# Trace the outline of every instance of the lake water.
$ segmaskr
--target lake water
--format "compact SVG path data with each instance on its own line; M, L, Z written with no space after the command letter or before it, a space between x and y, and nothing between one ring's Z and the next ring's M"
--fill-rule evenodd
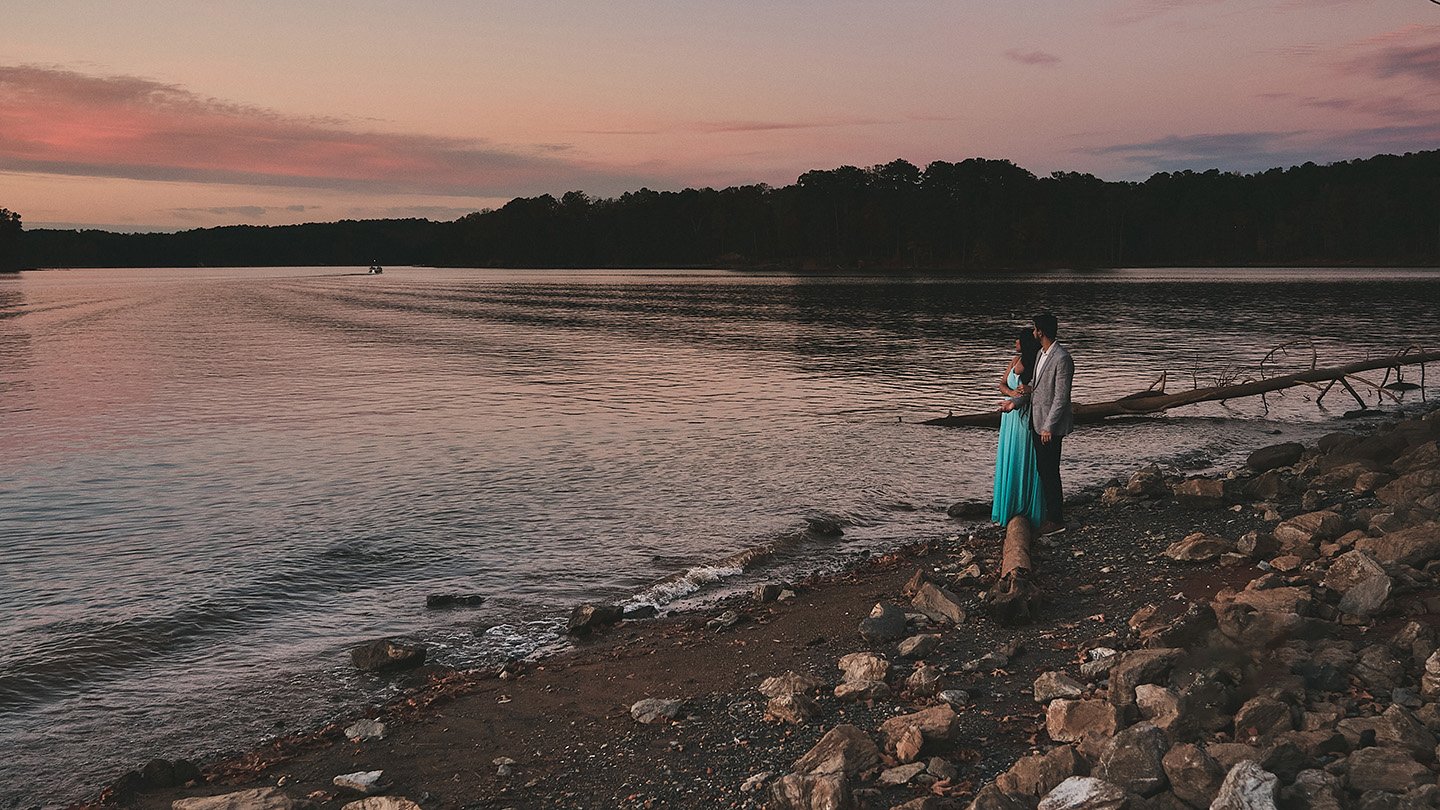
M805 277L697 271L501 271L395 268L373 277L330 268L52 271L0 277L0 603L0 807L73 800L152 757L200 756L246 747L384 696L384 685L353 673L346 650L356 642L396 633L422 638L440 662L475 666L551 645L570 606L594 599L686 604L772 577L836 566L864 552L965 530L943 510L958 499L988 497L994 433L917 425L925 417L992 408L1015 328L1042 307L1054 310L1077 365L1076 400L1103 400L1147 387L1166 370L1171 391L1251 375L1274 345L1311 338L1321 366L1440 344L1440 272L1391 270L1147 270L986 278ZM1085 428L1065 443L1066 489L1095 485L1150 460L1191 467L1230 462L1259 445L1331 431L1354 402L1337 389L1318 408L1310 388L1277 397L1191 407L1167 416ZM445 592L485 595L478 609L427 612L425 596ZM723 564L735 553L773 543L781 553L745 572ZM805 537L806 519L826 515L847 524L842 540ZM1310 365L1310 349L1297 347L1267 374ZM1406 402L1440 394L1439 372Z

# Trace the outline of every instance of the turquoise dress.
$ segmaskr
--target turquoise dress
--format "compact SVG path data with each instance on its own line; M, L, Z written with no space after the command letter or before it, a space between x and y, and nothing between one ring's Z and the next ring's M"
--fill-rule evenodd
M1002 414L995 468L992 508L992 521L1003 525L1016 515L1025 515L1036 528L1044 521L1044 499L1029 422L1028 404ZM1019 376L1012 370L1007 377L1007 386L1013 390L1020 384Z

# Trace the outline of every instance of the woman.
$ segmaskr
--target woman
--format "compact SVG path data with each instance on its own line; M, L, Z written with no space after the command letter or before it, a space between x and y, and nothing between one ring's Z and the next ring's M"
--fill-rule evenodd
M1015 353L998 387L1006 398L1001 404L1001 423L996 460L992 506L992 521L1003 525L1016 515L1024 515L1037 527L1042 524L1045 515L1043 490L1037 467L1035 451L1030 434L1028 400L1022 387L1030 383L1040 346L1030 329L1022 329L1016 334Z

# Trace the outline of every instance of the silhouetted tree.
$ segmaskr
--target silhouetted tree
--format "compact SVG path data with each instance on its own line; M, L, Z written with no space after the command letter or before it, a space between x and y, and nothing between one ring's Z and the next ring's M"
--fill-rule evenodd
M775 188L764 185L659 191L644 188L612 198L595 198L578 191L520 199L444 223L421 220L348 221L279 227L233 226L159 235L37 229L24 232L27 261L40 266L349 265L414 263L465 266L747 266L792 268L961 269L1298 264L1440 264L1440 150L1319 165L1311 163L1247 175L1212 170L1156 173L1142 182L1108 182L1089 174L1060 171L1042 179L1009 161L976 158L918 166L900 159L866 168L850 166L804 172L793 185Z
M5 271L17 269L21 266L21 241L23 237L23 228L20 214L4 208L0 208L0 271Z

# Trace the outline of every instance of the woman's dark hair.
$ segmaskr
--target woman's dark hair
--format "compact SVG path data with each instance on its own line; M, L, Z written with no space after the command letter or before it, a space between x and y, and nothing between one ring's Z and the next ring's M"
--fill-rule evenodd
M1022 327L1015 335L1020 345L1020 353L1023 370L1018 374L1021 382L1027 384L1032 381L1037 358L1041 347L1039 341L1035 338L1031 329Z

